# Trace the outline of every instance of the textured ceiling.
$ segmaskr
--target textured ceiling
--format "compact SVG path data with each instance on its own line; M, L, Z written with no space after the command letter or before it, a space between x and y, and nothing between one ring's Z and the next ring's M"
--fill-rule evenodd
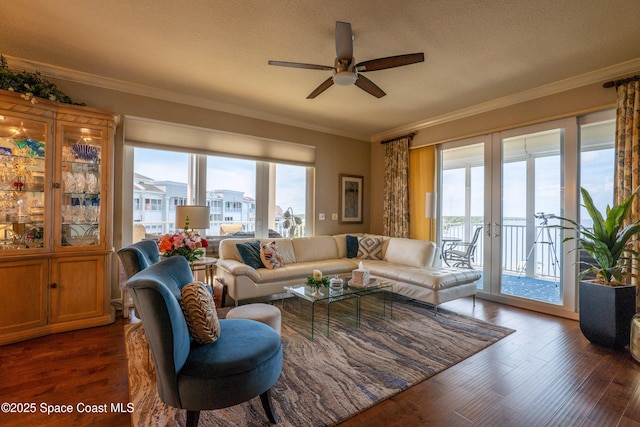
M601 79L614 78L605 71L630 72L640 64L640 11L638 0L467 0L346 1L342 0L217 1L211 0L21 0L0 2L0 53L23 64L30 64L46 75L74 79L251 116L369 140L402 129L418 128L430 119L524 93L585 74ZM357 61L416 52L425 52L425 63L366 73L388 95L378 100L354 86L333 86L314 100L305 99L331 72L269 66L268 59L332 65L335 57L334 30L336 20L350 22L355 36L353 53Z

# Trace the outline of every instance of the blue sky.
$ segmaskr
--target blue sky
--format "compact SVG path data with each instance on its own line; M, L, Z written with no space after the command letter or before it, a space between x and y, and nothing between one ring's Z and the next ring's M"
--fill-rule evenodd
M607 205L612 203L613 191L613 178L614 158L613 149L582 152L581 165L581 185L588 189L598 208L603 212ZM536 199L535 212L542 212L560 215L560 168L558 156L538 158L536 164ZM506 163L503 168L503 188L502 192L503 208L503 217L507 218L518 217L524 218L526 214L526 194L525 190L526 174L525 162ZM443 181L443 204L442 208L443 216L464 216L465 196L464 189L464 169L446 170ZM483 216L484 198L484 167L474 167L471 173L471 216ZM582 218L586 215L583 209Z

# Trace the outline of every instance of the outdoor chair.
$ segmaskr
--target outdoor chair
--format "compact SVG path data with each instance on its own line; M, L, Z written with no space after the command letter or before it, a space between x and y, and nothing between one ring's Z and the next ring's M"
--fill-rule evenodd
M451 267L461 267L470 269L474 268L472 264L474 261L475 253L477 248L477 244L481 231L483 227L477 227L470 242L452 242L443 252L443 259L446 264Z

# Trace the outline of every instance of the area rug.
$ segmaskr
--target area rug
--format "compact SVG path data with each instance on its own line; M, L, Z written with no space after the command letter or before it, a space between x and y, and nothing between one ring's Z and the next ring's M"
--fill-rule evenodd
M510 334L513 330L440 309L437 317L430 306L397 297L392 306L392 318L388 308L383 318L383 300L375 296L361 298L361 320L359 328L355 318L355 300L331 304L330 338L326 336L327 330L326 305L316 309L316 324L314 342L310 340L310 304L293 299L276 304L282 311L283 370L279 379L272 389L272 398L281 426L327 426L334 425L463 360ZM146 340L142 324L126 326L125 335L128 358L130 396L135 409L132 415L133 426L185 426L187 412L164 405L158 398L152 360L148 355ZM255 398L250 401L225 409L201 412L199 426L258 426L269 425L259 399Z

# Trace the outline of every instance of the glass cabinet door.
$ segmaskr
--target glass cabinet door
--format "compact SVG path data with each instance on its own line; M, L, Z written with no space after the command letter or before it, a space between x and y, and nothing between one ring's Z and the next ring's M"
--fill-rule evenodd
M103 238L101 227L101 158L105 135L105 130L69 125L62 125L59 131L61 144L60 180L61 190L60 205L56 217L61 226L57 243L58 247L100 245Z
M45 240L45 209L47 201L45 187L47 143L50 127L49 123L0 115L0 250L19 250L43 248L47 246Z

